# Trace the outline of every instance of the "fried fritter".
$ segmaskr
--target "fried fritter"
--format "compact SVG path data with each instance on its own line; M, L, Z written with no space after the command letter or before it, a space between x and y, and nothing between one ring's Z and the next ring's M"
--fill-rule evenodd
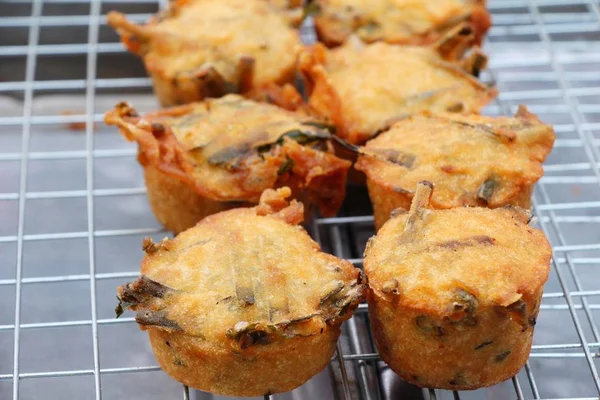
M298 32L290 26L291 19L264 0L179 0L171 3L169 10L159 14L144 25L137 25L127 20L123 14L116 12L108 13L108 23L118 31L125 46L132 52L142 57L147 70L153 81L155 93L163 106L182 104L201 100L207 97L219 97L229 93L243 93L257 87L288 82L294 80L297 48L300 44Z
M368 302L375 340L382 359L403 379L422 387L462 390L491 386L515 375L527 361L531 347L533 331L540 305L543 286L548 277L552 250L543 233L528 226L531 214L518 207L508 207L495 209L466 207L443 210L427 209L432 185L427 182L418 187L410 211L401 213L389 220L369 243L365 252L364 268L369 280Z
M479 46L491 24L490 16L485 6L485 0L371 0L367 1L357 0L315 0L318 7L314 14L315 24L319 39L330 47L342 44L350 35L355 34L362 40L369 43L382 40L389 43L423 45L435 42L447 32L459 24L467 22L473 27L476 42Z
M125 137L139 144L138 159L144 169L150 204L158 220L171 231L180 232L192 226L205 216L230 208L256 204L263 190L285 186L291 186L295 197L317 207L323 215L331 216L336 213L345 195L346 176L350 163L334 156L327 126L299 111L292 112L271 104L261 103L231 94L218 99L212 99L142 115L126 103L121 103L105 115L106 124L118 126Z
M232 210L211 216L173 239L155 243L146 237L143 247L147 255L142 262L140 279L118 288L119 304L116 311L119 316L126 307L137 312L136 319L141 329L148 331L154 353L162 369L173 378L191 387L221 395L236 396L256 396L288 391L300 385L325 367L334 352L342 322L350 317L366 292L363 274L349 262L321 252L319 247L298 224L303 218L302 204L294 201L289 204L284 199L291 194L289 188L265 191L258 207Z
M432 208L441 209L465 206L486 206L492 208L513 205L529 208L534 184L543 174L542 164L552 149L555 137L552 127L543 123L534 115L528 112L525 106L521 106L514 117L488 117L476 115L466 116L456 114L422 115L409 117L396 123L389 130L370 140L362 150L355 167L367 175L367 185L374 209L376 228L381 227L395 208L408 209L414 194L413 189L420 180L429 180L437 186L431 202Z
M486 65L486 57L476 48L467 56L462 56L472 44L474 39L472 30L463 25L432 47L399 46L378 42L367 46L356 40L347 42L343 47L329 50L318 44L303 51L300 56L299 65L309 93L309 105L318 113L335 123L338 136L353 144L362 144L377 132L388 127L395 120L420 111L476 113L496 96L496 90L485 85L474 77Z

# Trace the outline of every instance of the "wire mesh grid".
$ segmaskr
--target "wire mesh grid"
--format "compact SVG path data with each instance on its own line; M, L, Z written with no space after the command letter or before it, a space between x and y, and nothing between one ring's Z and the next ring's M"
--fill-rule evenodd
M116 132L100 124L104 111L123 98L148 111L155 106L150 83L137 59L125 53L115 34L105 25L104 14L111 9L127 11L135 21L143 21L163 4L155 0L4 0L0 2L0 305L0 398L157 399L190 397L190 393L158 371L149 347L132 318L113 319L114 287L136 276L140 253L135 252L143 236L165 236L148 209L141 174L135 163L135 147L122 141ZM495 24L486 45L492 61L486 79L496 82L502 95L486 112L491 115L512 114L519 103L528 104L531 111L555 126L558 138L534 197L535 213L554 247L553 267L544 297L529 364L510 382L473 392L422 391L403 383L381 363L370 338L365 304L360 306L354 318L347 322L335 356L325 374L334 384L332 389L292 398L392 399L397 398L599 399L600 389L597 367L600 348L600 333L595 320L600 309L600 280L596 272L600 262L600 75L600 4L598 0L489 0ZM365 188L351 187L340 217L315 220L310 230L326 251L348 259L360 267L365 242L374 232ZM309 25L303 34L305 40L313 41Z

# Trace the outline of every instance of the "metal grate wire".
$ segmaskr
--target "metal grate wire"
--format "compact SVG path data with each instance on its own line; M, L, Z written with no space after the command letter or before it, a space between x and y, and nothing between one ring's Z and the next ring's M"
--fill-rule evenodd
M0 101L8 100L11 107L0 111L0 247L0 282L0 299L12 298L0 308L0 343L8 343L11 350L0 347L0 398L39 398L45 385L56 385L70 378L84 378L86 391L67 392L73 397L94 399L123 398L112 391L110 375L130 376L127 385L138 385L144 398L153 398L140 382L164 378L152 362L116 366L104 361L103 329L136 326L133 318L104 317L102 288L137 276L137 266L128 264L109 271L99 261L99 241L136 239L145 235L165 235L149 215L126 226L107 226L105 202L118 209L116 204L145 197L142 179L100 186L100 165L134 159L136 150L99 125L106 102L115 103L133 93L151 100L151 81L140 72L139 61L126 53L114 35L107 33L104 15L109 8L127 9L134 20L143 21L163 3L156 0L3 0L0 4ZM495 82L502 93L487 112L493 115L512 114L519 103L524 103L544 120L554 124L558 138L534 197L534 210L554 249L551 279L547 285L530 361L511 382L474 392L421 391L418 398L443 399L515 398L520 399L600 399L600 383L596 364L600 355L600 332L596 323L600 306L600 280L596 272L600 264L600 37L600 0L489 0L495 23L486 45L492 62L485 78ZM348 321L329 370L337 384L336 399L395 399L410 391L382 364L370 339L366 305L361 304L354 318ZM354 188L340 217L315 220L311 232L326 250L361 267L364 242L374 232L364 189ZM60 368L59 359L29 367L26 336L85 329L84 339L90 351L86 368ZM79 299L90 306L85 314L48 313L46 318L30 318L27 297L34 289L64 284L87 285L87 293ZM55 267L29 274L26 248L49 243L60 247L74 242L85 243L84 267L75 273ZM69 229L55 229L27 216L43 202L67 208L70 201L81 201L85 224ZM51 169L34 174L37 163L50 166L60 162L79 163L84 172L82 187L65 189ZM76 135L67 124L84 124L83 145L59 149L36 145L42 128L46 135ZM39 111L38 99L76 97L83 108L66 115L51 106ZM48 73L47 60L82 60L83 72ZM119 57L119 66L138 65L124 74L112 69L107 73L103 57ZM46 29L60 29L64 36L60 44L46 42ZM186 388L169 392L171 397L188 399L194 395ZM86 29L84 41L68 32L79 27ZM25 34L25 42L4 42L20 32ZM13 170L19 177L14 185L4 184ZM314 40L308 28L302 33L306 41ZM82 6L86 12L70 12ZM38 189L40 180L50 183ZM24 70L23 76L14 67Z

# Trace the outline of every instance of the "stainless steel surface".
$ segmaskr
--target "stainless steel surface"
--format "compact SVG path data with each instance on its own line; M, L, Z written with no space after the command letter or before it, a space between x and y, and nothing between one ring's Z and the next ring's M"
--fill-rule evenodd
M156 365L148 342L131 317L113 319L115 287L137 275L142 236L165 236L147 206L142 174L135 160L135 146L122 140L116 131L101 124L103 112L125 98L144 111L157 107L140 61L125 52L114 33L105 25L104 16L109 9L124 10L141 22L158 9L158 0L0 0L0 399L208 399L217 397L187 390L164 375ZM528 105L540 118L555 125L558 140L535 192L535 211L554 248L554 259L528 365L510 382L473 392L422 391L399 380L380 360L370 339L366 305L361 305L354 318L345 325L338 352L326 370L293 393L271 396L276 399L512 399L599 399L600 387L597 369L600 349L600 333L596 322L600 308L600 79L600 1L594 0L488 0L495 23L485 47L492 59L485 80L495 81L502 94L486 111L490 115L512 114L520 102ZM373 231L367 194L363 188L351 187L340 217L316 220L309 229L328 252L347 258L360 267L364 244ZM314 38L305 30L304 38L310 42Z

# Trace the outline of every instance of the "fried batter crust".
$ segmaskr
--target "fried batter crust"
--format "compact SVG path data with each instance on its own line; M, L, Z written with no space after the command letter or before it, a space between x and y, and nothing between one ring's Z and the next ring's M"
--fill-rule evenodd
M197 225L173 239L155 243L148 239L143 240L147 255L142 262L140 279L118 288L119 303L118 313L126 307L137 312L136 319L142 329L148 331L155 355L163 370L177 380L195 388L221 395L240 396L255 396L292 390L320 371L328 362L334 351L342 322L349 318L367 291L362 273L349 262L321 252L319 247L298 224L303 218L302 204L294 201L288 204L284 199L292 193L288 187L276 191L267 189L257 207L231 210L205 218Z
M295 74L296 55L300 40L297 31L289 26L297 16L288 16L279 10L284 4L272 5L263 0L180 0L172 2L169 10L154 17L144 25L138 25L126 19L123 14L116 12L109 13L108 22L121 36L122 41L129 50L143 58L147 70L153 81L156 95L163 106L188 103L201 100L206 97L218 97L228 93L243 93L253 88L276 83L292 82Z
M142 118L129 104L121 103L105 115L106 124L117 125L128 140L136 141L139 146L138 160L144 167L151 205L159 220L169 229L178 232L194 225L202 217L227 208L256 203L265 189L290 185L295 196L318 208L322 214L330 216L336 213L345 195L345 180L350 163L335 156L329 141L330 134L319 121L299 111L293 112L268 104L245 99L238 95L228 95L222 98L210 100L146 114Z
M486 86L470 74L485 67L485 56L476 49L469 57L463 58L464 50L473 43L472 31L466 25L432 47L397 46L379 42L365 46L359 41L350 41L341 47L329 51L319 44L306 48L300 55L299 68L303 76L310 96L308 104L319 114L335 123L339 137L353 144L361 144L381 130L390 126L395 120L420 111L476 113L497 95L497 91Z
M433 208L441 209L465 206L484 206L495 208L511 204L529 208L534 184L543 174L542 164L552 149L555 137L552 127L541 122L535 115L528 112L525 106L521 106L514 117L488 117L476 115L465 116L456 114L422 115L409 117L398 122L391 128L366 144L355 167L366 174L369 193L373 204L376 224L379 229L388 218L393 209L399 208L408 209L418 182L424 179L433 182L436 186L431 203Z
M424 45L433 43L458 24L466 21L473 24L476 44L480 45L491 24L490 16L485 5L485 0L438 0L434 1L412 0L316 0L319 9L315 17L315 25L319 39L330 47L342 44L350 35L355 34L365 42L383 41L396 44Z
M458 208L447 210L427 210L422 204L389 220L370 242L365 252L364 267L369 279L369 307L376 343L383 360L405 380L423 387L463 390L490 386L514 376L527 361L544 283L548 279L551 248L542 232L527 225L531 215L517 207L496 209L478 208ZM424 201L422 196L412 204Z

